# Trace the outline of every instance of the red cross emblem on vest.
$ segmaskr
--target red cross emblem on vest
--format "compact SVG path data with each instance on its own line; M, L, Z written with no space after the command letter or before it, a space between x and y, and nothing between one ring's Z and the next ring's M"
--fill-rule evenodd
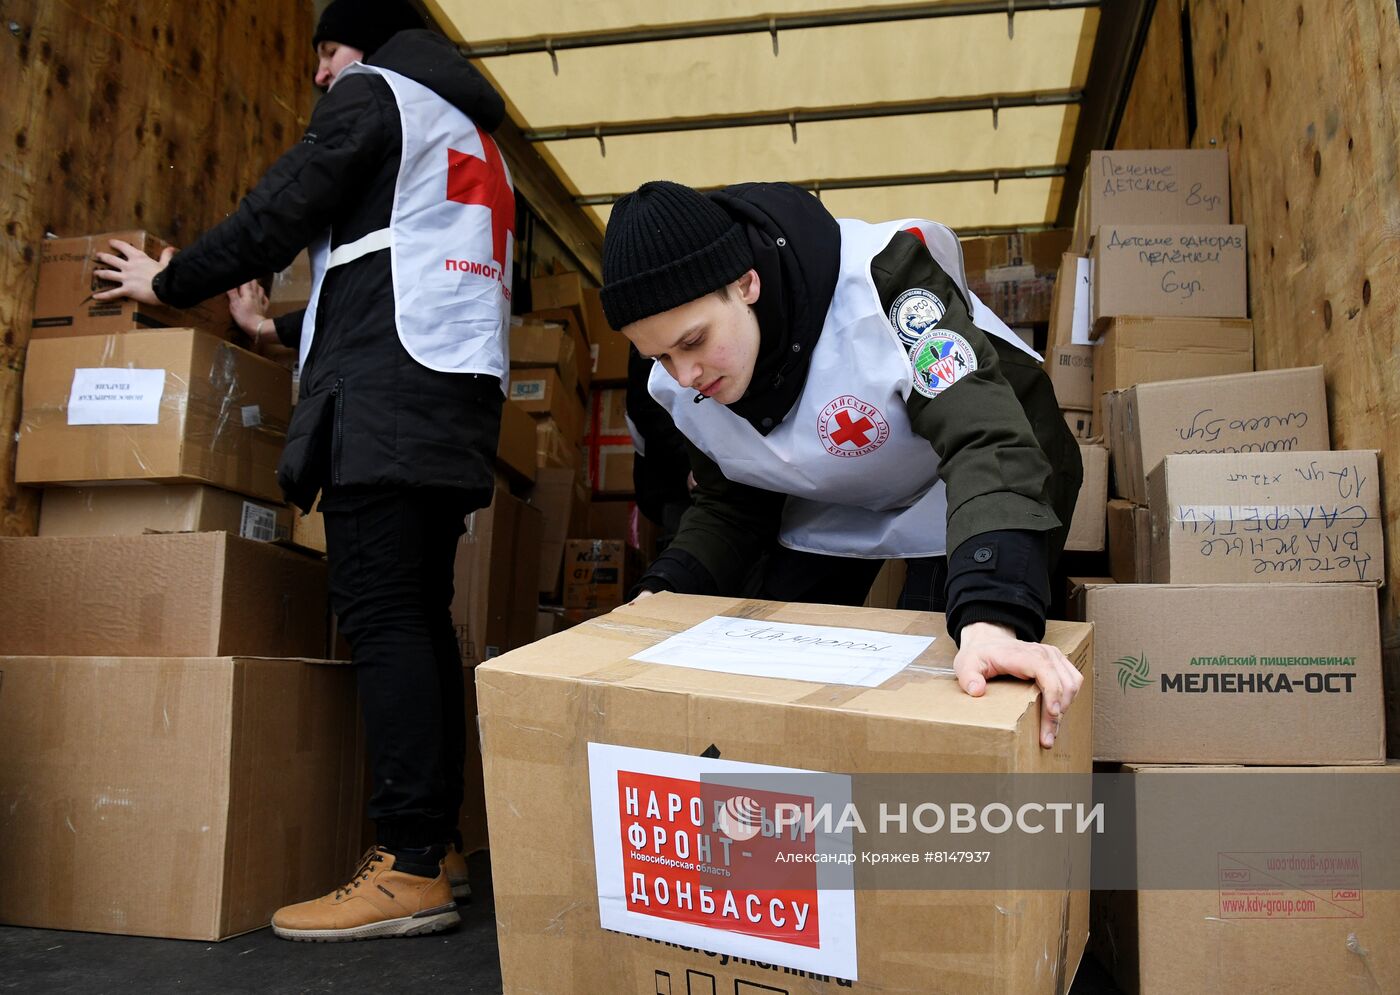
M484 158L449 148L446 200L469 205L483 205L489 208L491 217L493 259L503 274L508 263L506 256L506 233L514 234L515 198L500 154L492 138L486 132L478 130L478 134L483 146Z
M817 435L831 455L842 458L862 456L879 447L890 436L888 423L876 407L851 395L841 395L827 404L818 415Z

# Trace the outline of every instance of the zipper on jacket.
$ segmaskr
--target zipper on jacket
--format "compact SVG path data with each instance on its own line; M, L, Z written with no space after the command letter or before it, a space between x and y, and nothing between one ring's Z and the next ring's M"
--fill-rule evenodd
M340 485L341 456L343 433L343 378L338 378L332 390L335 399L334 404L334 423L332 447L332 479L334 484Z

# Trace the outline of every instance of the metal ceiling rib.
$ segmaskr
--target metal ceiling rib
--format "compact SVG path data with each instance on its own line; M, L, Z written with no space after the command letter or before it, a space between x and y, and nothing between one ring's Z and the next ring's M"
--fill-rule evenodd
M1054 220L1067 177L1099 17L1100 0L985 0L918 4L877 2L854 8L827 0L769 0L761 13L739 0L626 0L560 5L554 0L521 0L490 7L479 0L426 0L438 20L501 90L520 132L601 228L612 200L648 179L666 177L706 189L744 180L785 180L817 191L834 214L864 217L926 216L963 228L1040 227Z

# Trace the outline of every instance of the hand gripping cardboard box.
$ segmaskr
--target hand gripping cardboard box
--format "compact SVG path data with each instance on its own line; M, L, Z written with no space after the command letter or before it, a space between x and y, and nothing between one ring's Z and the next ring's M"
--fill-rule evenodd
M1152 580L1157 583L1384 582L1384 552L1378 452L1367 450L1352 451L1169 455L1148 475L1152 552Z
M203 483L277 503L283 498L275 475L291 413L290 373L278 365L206 333L188 328L35 340L27 353L15 480L24 484L69 484L138 480L156 483Z
M1370 584L1109 584L1087 587L1085 620L1095 625L1094 671L1099 693L1095 696L1094 749L1096 761L1155 763L1374 764L1384 760L1384 725L1377 587Z
M1132 780L1137 803L1135 853L1147 876L1167 847L1180 852L1182 873L1154 888L1094 892L1092 903L1091 948L1123 992L1138 995L1235 992L1314 993L1400 992L1400 894L1394 869L1400 862L1400 835L1394 832L1400 788L1400 762L1383 766L1287 768L1124 765L1121 776ZM1301 796L1305 802L1330 801L1338 810L1336 820L1303 819L1279 819L1282 840L1268 841L1270 827L1243 823L1252 831L1240 833L1236 812L1278 806L1278 799ZM1200 795L1210 792L1217 817L1203 813ZM1198 856L1195 869L1184 854L1190 847ZM1179 826L1176 846L1163 839Z
M706 811L683 847L719 867L730 852L734 888L742 882L742 861L772 839L757 832L755 806L735 798L720 807L720 830L711 828L700 788L711 771L819 772L815 776L921 772L980 775L1089 772L1091 630L1082 624L1051 622L1047 634L1087 675L1053 750L1038 746L1039 695L1025 682L993 681L983 699L962 693L950 671L955 648L937 614L658 594L481 665L477 678L503 990L588 995L605 992L875 993L1065 993L1086 943L1087 892L1071 890L955 890L950 887L857 889L806 896L801 927L782 895L708 895L675 878L675 902L661 903L661 880L688 872L645 860L670 812L693 826L696 800ZM641 662L634 656L718 616L738 621L742 633L791 623L935 637L914 662L871 686L852 685L843 673L812 680L780 678L767 654L755 670L725 672L733 646L700 641L690 667ZM1087 848L1055 835L1055 874L1064 882L1087 858ZM644 905L619 882L625 863L651 892ZM666 786L656 810L641 793L638 780ZM667 830L662 845L683 849L681 835ZM818 659L810 645L798 664Z
M40 265L30 339L111 334L156 327L195 327L227 339L234 333L226 296L221 293L192 308L182 310L161 304L147 304L128 299L94 301L93 294L116 286L95 276L95 271L106 267L95 258L97 252L116 253L109 243L114 239L125 241L158 259L169 243L143 230L126 230L86 236L43 240L39 246Z
M0 655L253 656L323 658L326 654L327 567L324 561L272 545L219 532L117 536L0 538L0 574L7 592L6 620L0 627Z
M1105 422L1119 496L1139 504L1147 505L1147 475L1168 454L1321 451L1330 449L1323 367L1318 366L1143 384L1113 394L1105 404Z
M277 907L325 893L345 881L359 852L365 774L353 667L296 658L85 656L1 656L0 734L0 827L7 845L0 849L0 922L12 925L213 941L266 926Z

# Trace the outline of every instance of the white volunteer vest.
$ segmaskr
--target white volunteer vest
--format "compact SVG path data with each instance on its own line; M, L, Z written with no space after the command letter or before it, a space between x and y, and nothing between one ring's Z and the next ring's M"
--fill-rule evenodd
M899 230L918 228L933 257L966 296L976 327L1035 356L1014 333L967 289L961 249L955 235L945 226L919 219L876 224L841 218L841 256L838 280L800 399L780 424L765 437L726 407L710 400L694 403L695 391L683 389L658 362L653 366L648 387L653 397L668 410L679 429L733 481L788 495L779 534L782 545L798 550L860 558L912 558L946 554L946 493L937 475L939 460L929 441L913 432L905 406L914 382L910 358L884 311L870 272L871 262Z
M313 286L301 333L300 362L304 368L313 340L319 295L326 270L384 249L390 251L397 332L404 349L421 365L440 372L489 374L500 378L504 390L508 373L508 329L512 276L513 236L514 217L492 217L491 193L510 184L509 172L489 136L479 130L469 117L427 87L387 69L354 63L338 76L361 73L380 75L391 86L401 119L402 151L389 226L329 252L330 231L324 233L309 247ZM481 175L481 204L449 199L449 163L464 163ZM504 237L503 253L498 257L497 237Z

